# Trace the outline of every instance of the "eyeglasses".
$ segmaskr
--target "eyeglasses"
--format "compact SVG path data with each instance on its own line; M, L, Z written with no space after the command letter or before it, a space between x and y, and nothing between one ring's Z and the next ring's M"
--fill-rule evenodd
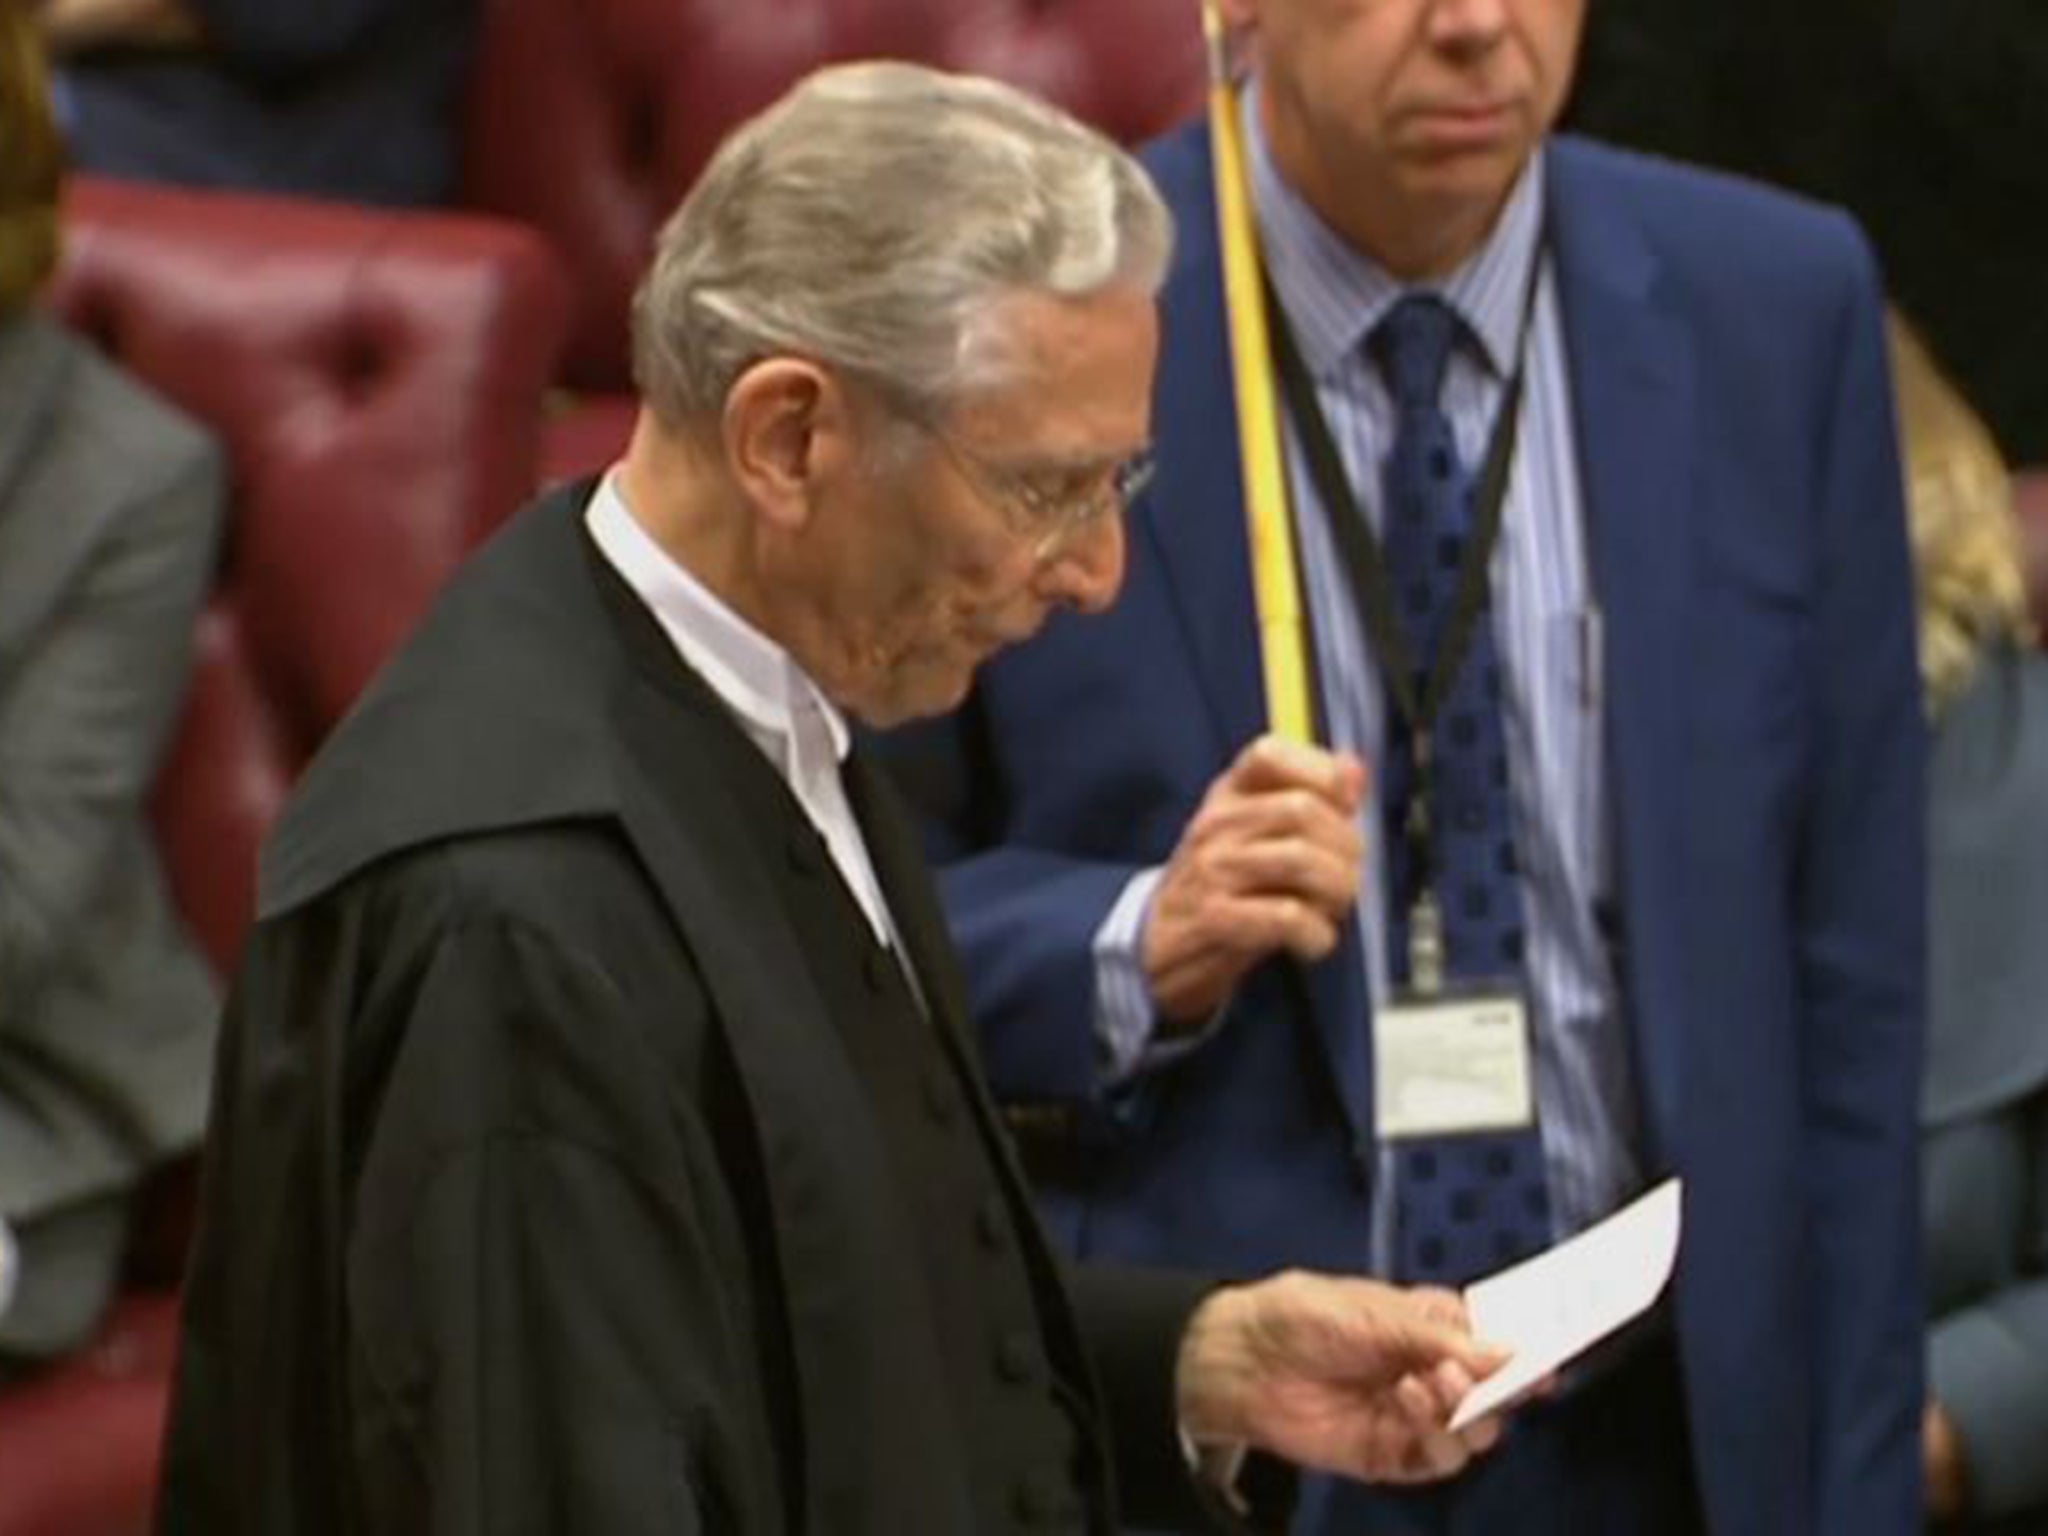
M1156 459L1148 447L1105 469L1096 467L1061 470L1023 470L997 465L955 441L949 433L927 421L914 423L935 441L970 485L1002 514L1011 531L1043 560L1094 523L1111 516L1120 516L1149 485L1156 471Z

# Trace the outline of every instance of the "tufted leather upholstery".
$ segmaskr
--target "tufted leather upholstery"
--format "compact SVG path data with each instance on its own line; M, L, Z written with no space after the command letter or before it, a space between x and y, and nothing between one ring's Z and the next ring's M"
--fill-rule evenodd
M545 391L569 317L567 284L545 244L525 230L474 218L397 214L80 179L66 200L66 255L53 297L61 312L133 372L216 431L232 463L233 505L219 578L203 623L191 698L156 794L155 818L177 900L217 968L227 969L252 911L255 849L297 771L462 555L532 489ZM0 1536L125 1536L146 1530L175 1331L174 1281L190 1171L170 1176L144 1210L130 1290L94 1349L50 1373L0 1392Z
M560 344L567 295L552 257L530 234L492 221L384 213L80 180L68 198L65 259L54 298L71 323L221 436L232 462L235 501L218 585L204 618L188 714L158 787L156 818L179 903L218 969L228 968L253 905L254 850L294 776L462 553L529 492L536 476L541 391Z
M90 1349L55 1373L0 1395L0 1529L7 1536L141 1536L148 1528L177 1329L176 1298L168 1292L135 1293L121 1300L108 1327Z
M577 297L575 332L564 382L584 396L617 396L631 388L626 339L629 298L660 226L725 133L815 66L829 61L887 55L993 74L1044 94L1128 143L1150 137L1199 107L1204 74L1196 0L779 0L773 4L736 4L731 0L492 0L473 81L465 173L466 202L529 222L548 234L571 262ZM596 467L622 444L620 404L613 399L606 425L567 411L557 422L547 465L551 477Z

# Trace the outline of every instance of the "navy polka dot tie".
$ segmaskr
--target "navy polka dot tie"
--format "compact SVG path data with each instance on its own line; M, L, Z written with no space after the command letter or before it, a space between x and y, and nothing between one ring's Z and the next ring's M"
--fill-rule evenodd
M1465 657L1446 692L1433 734L1433 850L1447 982L1503 982L1521 991L1524 922L1514 842L1499 660L1489 611L1479 613ZM1476 476L1462 463L1439 394L1460 322L1438 298L1416 295L1400 300L1374 330L1370 346L1396 404L1396 432L1383 466L1385 566L1418 675L1413 695L1424 697L1427 673L1450 626L1458 580L1475 520ZM1405 1140L1396 1145L1395 1268L1401 1281L1459 1286L1547 1246L1551 1217L1540 1138L1532 1129ZM1382 844L1388 876L1387 926L1389 975L1397 988L1408 983L1410 907L1415 897L1405 830L1414 784L1410 726L1390 696L1381 769Z

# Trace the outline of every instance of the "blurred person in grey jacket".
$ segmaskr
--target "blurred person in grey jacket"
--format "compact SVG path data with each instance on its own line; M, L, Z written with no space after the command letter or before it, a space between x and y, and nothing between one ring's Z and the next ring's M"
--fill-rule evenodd
M1923 1107L1925 1219L1930 1326L1924 1456L1930 1516L1940 1528L1982 1536L2042 1536L2048 1532L2048 943L2048 658L2030 647L2007 473L1989 435L1909 330L1894 322L1892 344L1905 448L1920 611L1922 672L1935 733L1930 769L1930 1037Z
M216 1004L208 971L175 917L144 819L143 802L185 688L194 626L212 568L223 497L220 461L209 439L31 306L55 259L60 148L49 117L40 42L26 12L0 6L0 442L0 1223L12 1229L18 1274L0 1324L0 1378L87 1339L118 1278L133 1186L151 1166L196 1144L203 1118Z

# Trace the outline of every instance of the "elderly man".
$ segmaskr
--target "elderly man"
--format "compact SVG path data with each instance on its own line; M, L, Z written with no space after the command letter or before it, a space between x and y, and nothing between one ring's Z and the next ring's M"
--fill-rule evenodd
M1168 217L1140 169L1097 135L998 86L880 64L823 73L730 140L667 230L635 311L645 410L622 466L532 507L469 568L312 769L264 855L260 918L230 1006L161 1510L166 1532L286 1536L317 1532L827 1533L840 1536L1109 1529L1117 1500L1151 1518L1195 1517L1199 1447L1247 1445L1372 1478L1452 1472L1495 1431L1445 1432L1446 1406L1489 1366L1448 1297L1299 1275L1224 1289L1169 1274L1081 1273L1069 1302L977 1078L950 954L906 824L848 731L953 705L986 655L1033 632L1053 607L1101 608L1120 581L1122 505L1143 454Z
M1848 220L1751 186L1549 136L1571 78L1585 0L1226 0L1256 46L1243 123L1273 318L1324 750L1259 739L1264 717L1206 131L1181 133L1151 159L1183 232L1164 295L1154 488L1133 515L1131 581L1113 613L1090 627L1063 624L981 674L970 706L910 758L947 862L942 881L999 1098L1009 1102L1054 1231L1082 1255L1259 1272L1288 1263L1458 1285L1586 1226L1665 1174L1684 1176L1685 1230L1673 1303L1529 1414L1506 1446L1453 1485L1413 1492L1326 1487L1304 1501L1303 1530L1867 1536L1916 1530L1920 1364L1915 1106L1922 1013L1921 726L1911 593L1875 273Z

